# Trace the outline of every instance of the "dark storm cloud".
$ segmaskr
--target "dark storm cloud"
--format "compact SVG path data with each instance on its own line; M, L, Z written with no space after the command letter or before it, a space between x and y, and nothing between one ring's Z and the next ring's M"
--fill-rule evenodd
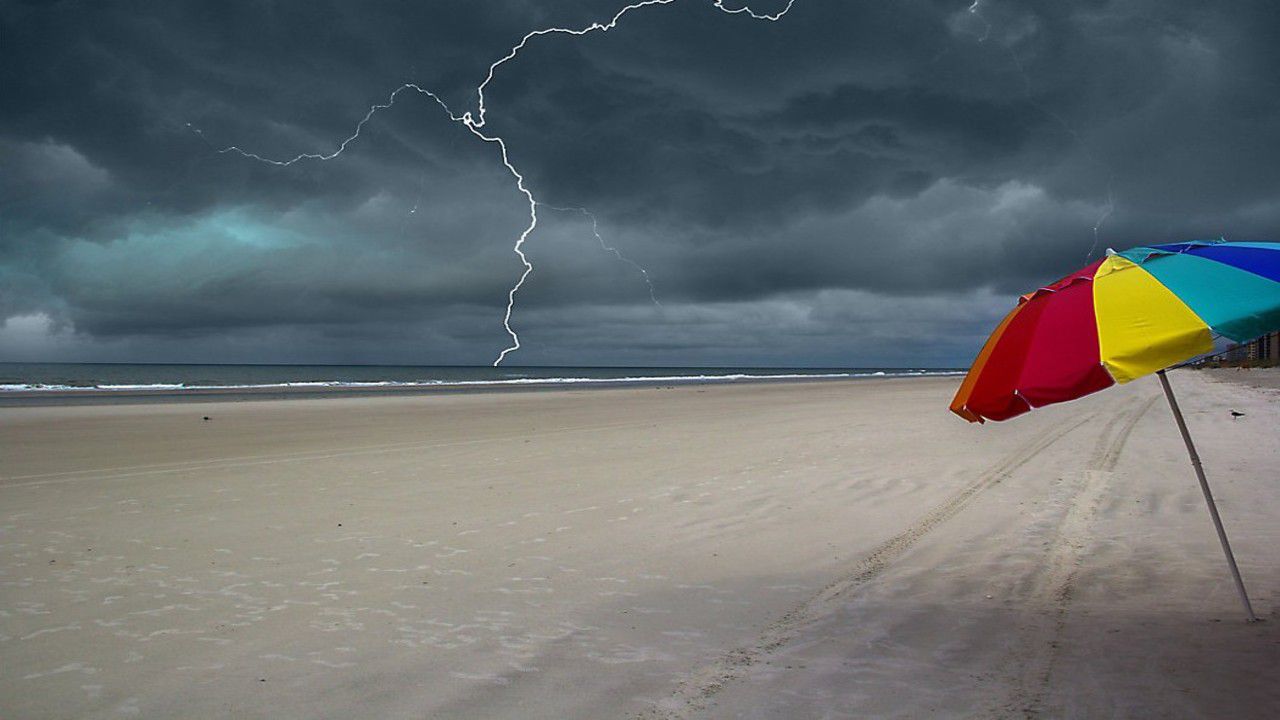
M546 209L526 248L535 267L513 317L525 344L515 363L961 364L966 361L1011 295L1070 270L1107 247L1207 236L1274 237L1280 218L1280 13L1272 3L1008 2L845 2L802 0L777 24L723 13L701 0L637 10L607 34L538 37L498 73L488 92L488 131L507 137L512 159L543 202L593 210L607 243L647 269L663 307L653 305L643 275L601 247L583 214ZM458 113L475 109L474 86L528 29L607 19L623 4L614 0L545 3L452 1L425 3L0 3L0 323L0 358L455 362L488 362L507 341L500 322L507 290L522 268L510 249L528 210L492 144L483 143L414 92L377 114L339 159L276 167L217 150L232 144L273 159L334 150L367 111L405 81L435 90ZM780 8L778 0L753 0L758 11Z

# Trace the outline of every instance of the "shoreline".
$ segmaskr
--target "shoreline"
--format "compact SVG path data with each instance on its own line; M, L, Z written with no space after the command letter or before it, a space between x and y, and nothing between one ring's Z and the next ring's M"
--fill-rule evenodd
M575 391L624 388L653 389L687 386L711 386L801 384L829 382L858 382L872 380L901 380L962 377L963 372L942 370L919 372L887 372L835 374L804 376L797 374L770 376L711 376L692 378L686 376L601 379L496 381L373 385L325 385L301 384L288 386L109 389L95 388L14 390L0 392L0 407L27 407L169 403L241 402L271 400L381 397L564 391Z

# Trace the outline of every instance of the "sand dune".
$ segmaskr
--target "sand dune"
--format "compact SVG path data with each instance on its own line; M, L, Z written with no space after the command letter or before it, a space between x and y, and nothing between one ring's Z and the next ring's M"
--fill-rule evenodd
M1245 625L1198 490L1156 382L1150 379L997 426L973 427L945 413L955 378L221 403L0 408L0 717L778 718L839 717L1272 717L1280 706L1280 562L1280 395L1196 372L1173 374L1258 611L1271 622Z

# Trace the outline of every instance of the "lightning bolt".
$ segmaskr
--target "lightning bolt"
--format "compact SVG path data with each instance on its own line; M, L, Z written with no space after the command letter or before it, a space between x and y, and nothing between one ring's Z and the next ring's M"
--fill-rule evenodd
M1111 176L1108 181L1107 194L1107 203L1097 219L1092 229L1094 238L1093 244L1085 258L1086 263L1090 260L1096 251L1100 241L1099 232L1105 222L1115 210L1115 205L1113 188L1114 176Z
M1076 145L1088 159L1107 173L1107 198L1106 203L1092 227L1093 242L1086 258L1086 263L1095 253L1100 241L1100 230L1116 209L1114 190L1115 173L1108 163L1095 156L1076 129L1063 117L1035 100L1032 82L1029 75L1014 48L1009 46L1007 52L1022 81L1027 103L1055 122L1064 132L1070 136ZM973 13L982 0L976 0L968 9Z
M552 210L564 212L578 212L590 219L592 227L592 233L603 250L614 255L620 262L630 265L640 273L647 286L651 300L655 306L661 307L661 303L657 299L654 287L648 272L644 267L624 255L615 247L606 244L599 231L597 217L587 209L579 207L560 207L539 203L541 205Z
M503 164L515 179L517 188L527 201L529 209L529 222L514 243L513 252L520 260L523 270L514 285L509 289L503 325L512 343L500 352L492 364L497 367L509 354L521 348L519 335L511 325L516 296L534 269L523 250L525 243L537 227L539 202L525 183L525 178L511 162L506 142L501 136L485 134L486 116L485 90L494 79L501 66L516 59L522 49L534 38L557 34L579 36L612 30L629 13L646 7L672 4L678 0L643 0L622 7L606 22L594 22L582 28L550 27L527 32L503 57L490 64L486 77L476 88L477 103L475 113L468 110L459 115L455 114L439 95L414 83L406 83L392 91L385 102L372 105L348 136L331 153L303 153L285 160L274 160L236 146L229 146L220 150L220 154L231 153L275 166L286 167L305 160L328 161L340 156L360 135L366 125L378 112L391 108L402 93L410 90L427 97L439 105L451 121L462 125L477 138L498 147ZM725 0L713 0L712 8L729 15L744 14L755 20L777 22L791 10L796 0L787 0L782 9L774 13L759 13L746 6L731 8L725 6ZM657 302L647 271L622 256L620 252L606 245L598 233L595 217L584 209L577 208L591 216L593 223L593 231L603 247L640 270L649 286L652 299Z
M990 22L980 13L980 7L982 0L974 0L971 5L967 8L968 13L981 20L984 26L984 32L982 36L976 42L983 43L989 38L992 28Z

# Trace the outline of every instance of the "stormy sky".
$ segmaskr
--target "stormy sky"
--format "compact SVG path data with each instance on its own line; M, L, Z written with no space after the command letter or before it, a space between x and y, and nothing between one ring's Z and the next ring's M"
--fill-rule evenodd
M1109 248L1199 238L1274 239L1280 217L1280 6L1270 2L1051 1L799 0L778 23L722 12L709 0L679 0L630 13L609 32L535 37L488 85L485 132L506 139L511 160L543 207L525 249L535 269L518 296L511 322L524 344L507 365L965 366L1016 295L1064 274ZM410 92L373 116L340 156L280 167L219 150L233 145L272 160L335 151L369 109L405 82L434 91L457 115L476 109L475 89L490 67L530 30L608 20L625 0L437 0L414 2L3 2L0 8L0 361L81 361L489 364L510 341L501 324L509 289L523 270L511 247L528 222L528 206L494 144L479 140L427 97ZM756 13L778 12L786 0L750 0Z

